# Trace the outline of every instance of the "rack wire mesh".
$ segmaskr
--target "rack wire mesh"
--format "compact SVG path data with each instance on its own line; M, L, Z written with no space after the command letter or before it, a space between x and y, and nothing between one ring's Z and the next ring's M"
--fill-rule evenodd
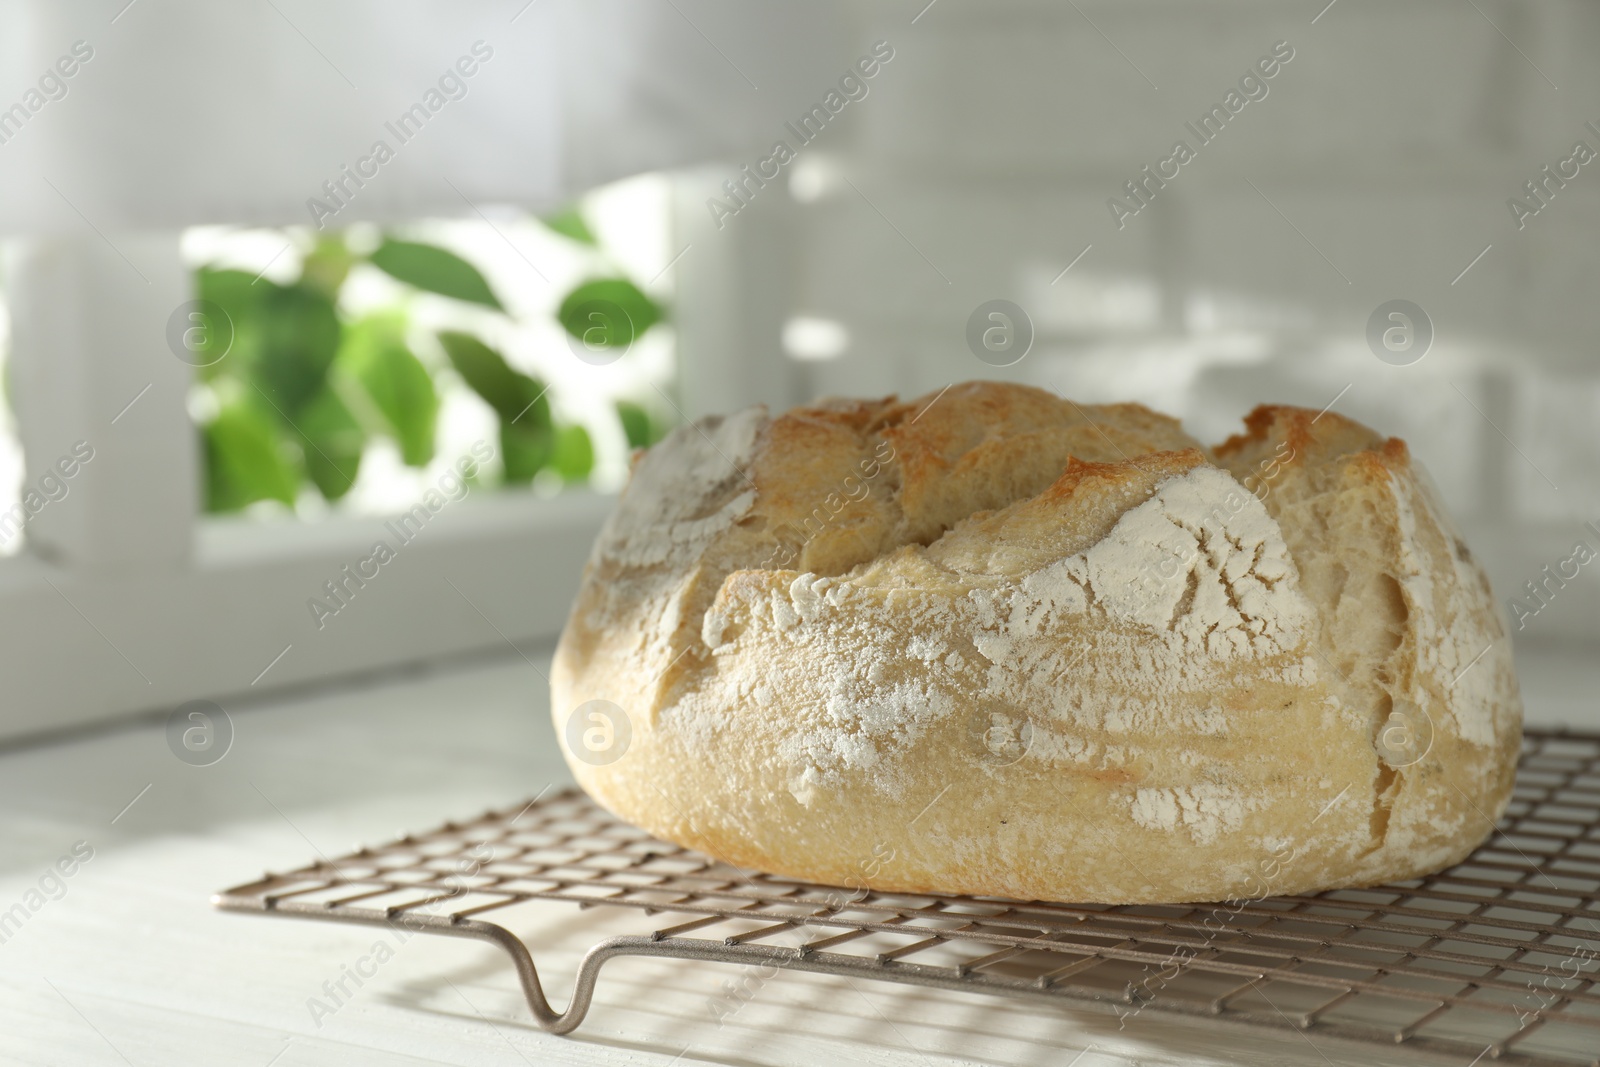
M212 899L223 910L381 925L490 941L510 954L534 1018L544 1030L565 1034L578 1026L589 1009L599 969L613 956L638 955L768 966L973 992L1102 1005L1125 1015L1148 1009L1453 1056L1459 1063L1600 1064L1600 734L1531 730L1526 734L1513 800L1495 833L1462 864L1433 876L1372 889L1182 906L1105 906L870 891L815 885L749 871L653 838L609 815L575 789L225 890ZM515 905L549 899L673 919L596 943L583 958L567 1008L557 1012L545 997L529 945L501 921Z

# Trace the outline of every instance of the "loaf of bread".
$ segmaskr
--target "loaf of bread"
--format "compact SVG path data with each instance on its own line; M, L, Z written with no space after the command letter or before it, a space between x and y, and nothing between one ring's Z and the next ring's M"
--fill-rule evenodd
M828 400L772 418L761 406L680 428L636 460L629 485L598 539L554 661L551 706L569 764L581 785L608 810L660 837L735 864L834 886L1111 904L1210 901L1368 885L1418 876L1460 861L1488 834L1510 797L1522 717L1509 639L1486 579L1405 445L1333 413L1270 405L1248 415L1245 433L1207 449L1171 419L1134 404L1079 405L1034 388L978 381L909 402Z

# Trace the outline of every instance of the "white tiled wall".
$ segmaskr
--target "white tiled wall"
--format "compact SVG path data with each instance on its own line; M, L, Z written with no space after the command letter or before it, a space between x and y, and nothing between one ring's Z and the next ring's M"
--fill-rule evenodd
M871 2L855 9L856 45L840 54L840 68L881 38L897 50L860 100L802 152L802 166L831 177L820 199L786 207L792 239L751 253L794 262L792 312L842 321L852 344L837 360L799 364L795 396L932 391L955 379L998 376L1064 390L1083 400L1137 399L1186 417L1202 435L1220 439L1254 403L1276 400L1322 407L1347 387L1336 409L1405 438L1433 471L1492 575L1502 602L1585 535L1581 521L1600 520L1600 362L1594 357L1600 293L1600 160L1586 167L1519 233L1505 201L1581 138L1600 153L1600 66L1600 4L1578 0L1347 0L1282 3L971 0ZM1165 157L1185 130L1280 40L1295 54L1228 126L1119 231L1105 202L1145 165ZM1033 351L1016 367L995 371L967 352L962 331L973 308L995 296L1021 303L1039 330ZM1421 304L1436 328L1435 346L1419 364L1397 368L1378 361L1363 340L1368 314L1395 297ZM1550 641L1600 640L1600 564L1573 580L1519 637ZM1088 244L1093 247L1062 280L1052 280Z

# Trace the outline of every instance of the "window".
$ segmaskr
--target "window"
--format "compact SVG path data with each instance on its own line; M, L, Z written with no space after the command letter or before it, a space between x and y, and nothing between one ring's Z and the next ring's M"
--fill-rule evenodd
M14 378L20 391L18 437L0 432L0 491L13 500L23 471L50 465L85 441L93 457L77 467L67 495L27 521L27 549L0 563L0 615L8 623L0 651L7 673L49 670L51 684L32 687L29 702L0 706L0 735L66 726L125 711L171 706L201 696L224 700L270 688L492 648L513 655L559 631L592 539L626 473L629 450L677 423L675 328L670 318L641 331L619 359L602 334L586 349L561 322L562 304L589 279L626 279L662 309L673 309L673 179L648 175L598 189L553 225L574 230L580 217L595 241L575 239L524 212L483 209L482 217L352 229L342 238L354 261L335 301L344 330L392 314L438 394L433 455L405 457L401 439L377 412L356 452L360 462L347 491L324 496L306 475L306 452L286 426L274 444L298 477L291 494L206 502L207 427L246 383L192 367L205 353L168 345L173 322L182 337L198 269L240 270L282 288L318 266L312 231L207 228L147 236L47 238L9 245ZM538 384L557 435L574 427L592 454L566 472L547 461L526 477L508 477L501 425L507 418L444 350L441 334L468 333L502 356L508 368ZM504 313L428 291L372 264L371 255L386 239L445 249L472 265L505 306ZM493 448L471 489L453 497L450 470L484 440Z

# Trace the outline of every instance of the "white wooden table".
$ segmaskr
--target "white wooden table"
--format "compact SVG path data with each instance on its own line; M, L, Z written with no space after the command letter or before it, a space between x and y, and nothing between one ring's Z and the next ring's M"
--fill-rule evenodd
M1289 1034L1259 1037L1143 1014L1120 1033L1114 1016L917 988L786 973L751 987L747 1004L718 1024L710 1008L737 970L683 961L621 959L606 965L590 1015L574 1035L553 1038L533 1026L506 958L487 945L419 935L403 943L334 1014L315 1016L308 1002L373 950L382 930L213 912L209 893L312 858L512 803L569 779L554 748L543 681L527 662L513 658L384 677L364 685L229 709L237 733L230 753L212 767L192 767L173 757L160 720L0 753L0 918L17 903L28 916L0 942L0 1064L289 1067L429 1063L460 1065L773 1065L1138 1064L1351 1065L1416 1063ZM639 919L551 904L546 924L530 937L547 990L562 1005L581 951L606 935L639 931ZM1598 672L1578 659L1545 656L1523 664L1532 720L1578 722ZM57 884L46 874L82 840L94 855Z

